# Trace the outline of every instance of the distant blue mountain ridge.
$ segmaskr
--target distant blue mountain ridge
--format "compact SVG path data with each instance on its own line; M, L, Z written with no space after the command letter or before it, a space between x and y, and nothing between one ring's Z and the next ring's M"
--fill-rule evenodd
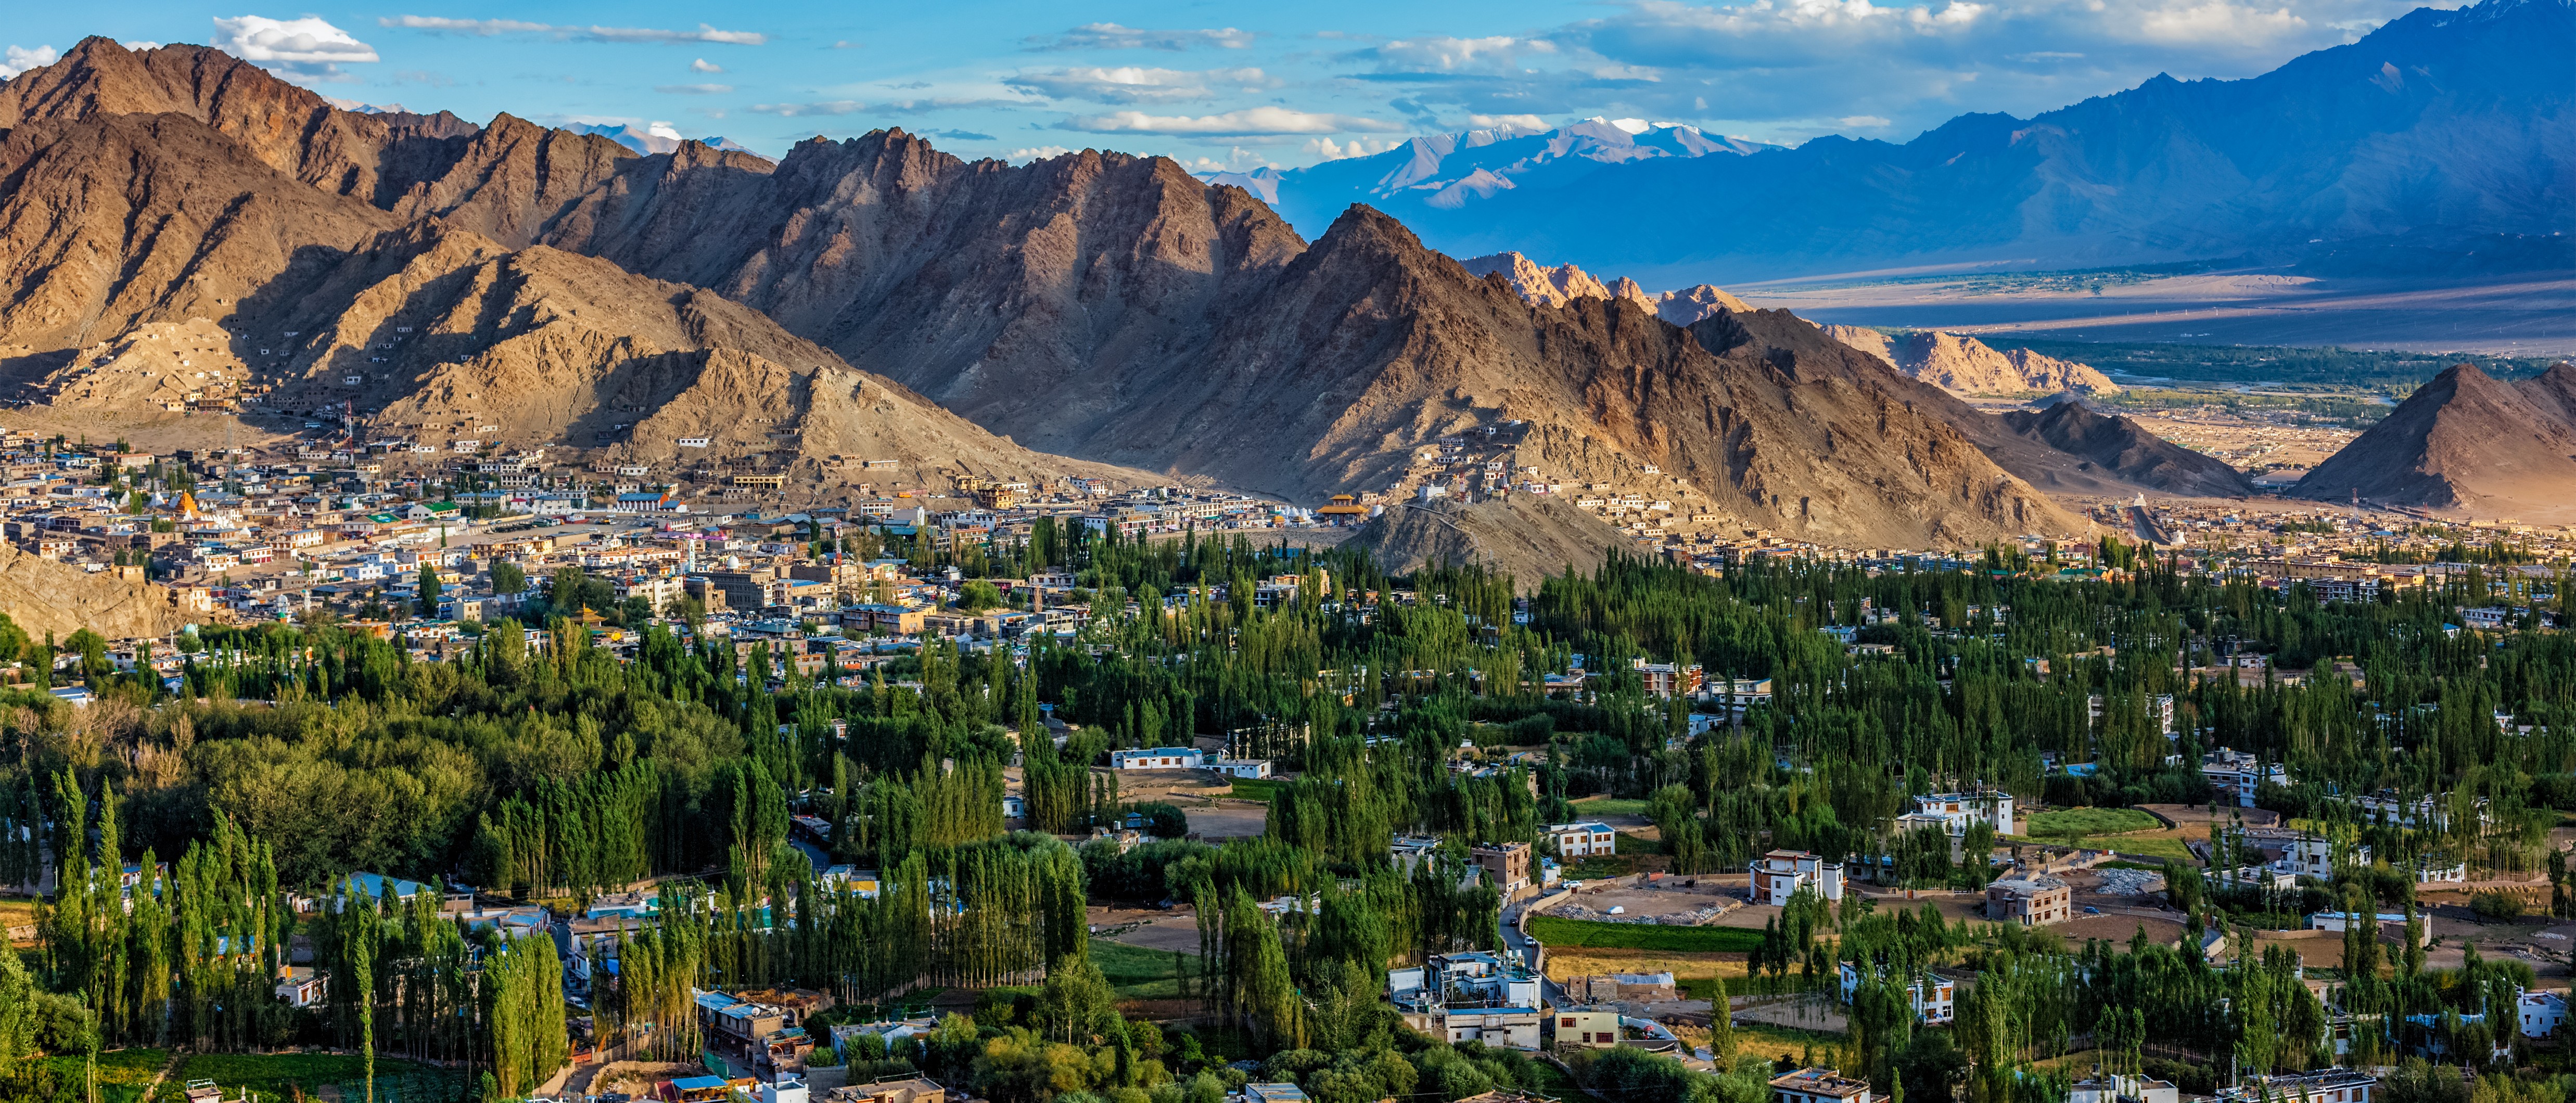
M2312 52L2254 79L2180 81L2166 75L2024 121L2005 114L1965 114L1904 144L1829 136L1789 149L1708 135L1688 126L1597 118L1552 130L1500 129L1418 138L1391 151L1288 171L1211 175L1258 193L1311 239L1353 202L1398 216L1430 245L1459 258L1511 250L1656 287L1888 269L1996 264L2038 270L2213 261L2287 267L2312 274L2478 275L2576 269L2576 0L2489 0L2457 11L2417 9L2351 44Z

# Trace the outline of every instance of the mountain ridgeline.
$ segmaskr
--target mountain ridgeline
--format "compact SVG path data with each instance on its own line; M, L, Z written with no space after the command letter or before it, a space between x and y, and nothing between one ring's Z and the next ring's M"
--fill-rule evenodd
M2569 0L2487 0L2456 11L2418 9L2349 44L2309 53L2250 80L2179 80L2161 74L2135 88L2022 119L2002 114L1965 114L1902 144L1827 135L1791 149L1714 141L1691 129L1594 120L1549 131L1487 130L1417 139L1388 152L1290 171L1264 181L1295 226L1322 226L1351 201L1376 204L1415 227L1432 246L1466 257L1515 249L1663 286L1975 262L2058 269L2230 258L2298 266L2307 274L2466 275L2576 268L2576 162L2569 157L2576 92L2564 65L2576 52L2576 5ZM1602 226L1650 226L1655 233L1601 233Z
M262 391L263 408L297 413L349 405L383 431L431 443L567 444L625 462L674 460L679 439L710 438L705 457L779 465L817 492L845 482L852 458L897 458L917 474L1115 472L1199 477L1303 501L1393 485L1420 447L1452 433L1517 421L1519 461L1561 479L1675 498L1700 515L1842 545L1955 544L2083 528L2041 490L2232 492L2223 479L2172 479L2177 464L2122 418L2082 432L2022 431L1778 311L1750 311L1712 286L1675 296L1534 296L1499 269L1478 276L1375 208L1353 204L1311 243L1250 192L1200 181L1169 160L1087 151L1021 166L959 160L898 129L799 144L780 162L688 142L661 154L502 116L479 128L448 115L352 114L210 48L172 45L138 53L92 38L52 65L0 84L1 368L22 397L104 408L160 400L153 341L175 340Z

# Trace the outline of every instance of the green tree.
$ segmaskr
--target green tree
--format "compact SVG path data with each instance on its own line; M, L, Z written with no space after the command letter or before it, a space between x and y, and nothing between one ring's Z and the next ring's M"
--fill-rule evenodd
M1116 996L1099 969L1082 954L1067 954L1054 961L1037 1001L1036 1019L1043 1034L1070 1044L1116 1033L1120 1022L1116 1009Z
M961 610L971 613L979 612L1002 605L1004 599L998 588L991 581L976 578L965 583L956 602Z
M524 592L527 587L527 579L524 569L513 560L501 559L492 562L489 569L492 587L496 594L515 594Z
M419 615L425 619L435 618L438 614L442 584L433 565L424 561L421 567L418 583L418 603Z

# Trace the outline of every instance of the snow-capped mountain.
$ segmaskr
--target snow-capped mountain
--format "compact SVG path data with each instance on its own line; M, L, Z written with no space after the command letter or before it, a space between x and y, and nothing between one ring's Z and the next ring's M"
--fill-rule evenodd
M1662 159L1690 159L1719 154L1735 157L1777 147L1703 132L1697 126L1595 117L1558 128L1499 127L1415 138L1385 153L1332 161L1283 174L1274 186L1278 198L1272 201L1294 225L1321 227L1352 201L1367 202L1398 212L1418 206L1451 212L1506 191L1546 192L1571 185L1606 167Z
M1278 183L1278 209L1305 235L1319 234L1349 203L1365 202L1401 219L1429 245L1460 258L1516 250L1664 286L1909 267L1994 263L2041 269L2236 259L2323 273L2477 274L2576 269L2576 87L2565 62L2576 55L2576 0L2488 0L2460 10L2416 9L2350 44L2307 53L2262 76L2239 80L2151 78L2135 88L2022 119L2002 114L1965 114L1902 144L1828 136L1791 148L1764 148L1633 120L1592 120L1545 132L1499 130L1417 139L1393 151L1290 171Z

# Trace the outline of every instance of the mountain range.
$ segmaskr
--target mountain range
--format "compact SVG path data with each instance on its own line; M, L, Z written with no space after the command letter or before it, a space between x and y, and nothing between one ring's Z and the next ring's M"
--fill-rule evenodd
M2153 438L2130 420L2072 404L2027 418L1991 416L1784 311L1751 310L1712 285L1661 297L1519 256L1461 264L1373 206L1351 204L1311 242L1249 190L1201 181L1170 160L1087 151L1020 166L959 160L900 130L801 143L778 162L689 140L662 154L503 115L480 127L446 114L347 111L211 48L175 45L137 52L96 38L0 87L0 387L62 410L148 411L225 384L274 414L351 410L377 433L450 449L550 444L588 462L771 471L818 498L851 494L890 459L907 486L974 476L1193 479L1305 501L1402 485L1422 448L1473 429L1510 429L1513 463L1561 480L1672 500L1677 524L1749 527L1840 546L1948 545L2085 528L2050 494L2246 493L2231 468Z
M1966 114L1902 144L1829 135L1792 148L1763 147L1630 120L1592 120L1546 132L1484 131L1417 139L1388 152L1287 171L1266 182L1286 219L1302 229L1326 225L1350 202L1371 203L1413 226L1430 246L1464 257L1516 250L1665 286L1928 266L1986 264L2058 269L2220 259L2295 265L2307 273L2417 275L2576 269L2576 202L2576 88L2565 62L2576 55L2576 4L2568 0L2486 0L2458 11L2419 9L2346 45L2309 53L2253 79L2181 81L2162 74L2132 89L2023 119L2001 114Z

